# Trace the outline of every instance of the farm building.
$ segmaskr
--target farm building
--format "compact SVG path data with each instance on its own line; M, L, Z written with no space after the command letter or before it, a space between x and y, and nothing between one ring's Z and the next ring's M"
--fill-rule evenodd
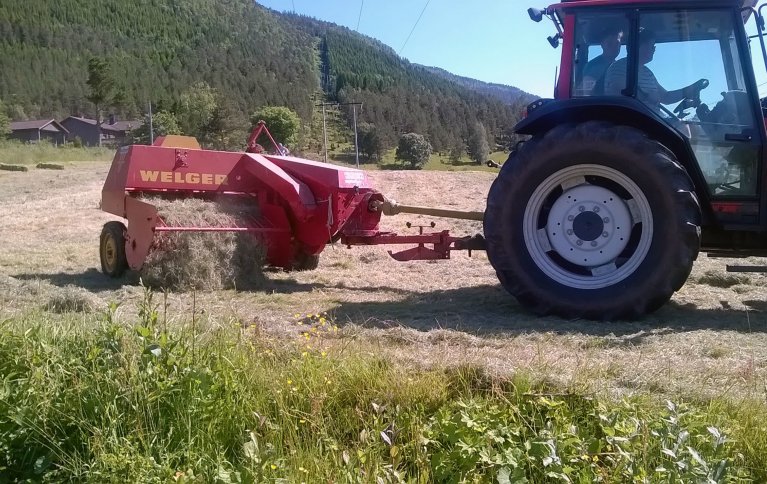
M53 119L42 120L20 121L11 123L11 133L10 137L24 142L36 143L42 141L48 141L54 144L58 145L66 143L69 132L64 126Z
M95 119L74 116L70 116L63 120L61 124L69 130L71 139L79 138L84 146L99 146L99 136L102 144L113 146L120 146L129 142L129 135L131 130L136 128L143 124L143 122L134 120L130 121L118 121L114 115L110 115L108 119L103 122L99 130Z

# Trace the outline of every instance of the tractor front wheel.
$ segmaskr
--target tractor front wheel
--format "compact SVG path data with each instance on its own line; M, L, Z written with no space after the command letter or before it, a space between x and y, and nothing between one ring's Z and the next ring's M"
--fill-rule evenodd
M655 310L668 301L687 279L700 246L700 209L690 177L668 149L636 129L602 122L561 126L528 141L505 163L489 194L484 226L488 256L503 286L525 306L540 314L555 314L566 318L611 319L632 319Z
M128 265L125 250L125 235L126 227L120 222L112 221L106 223L103 227L100 238L100 257L102 272L108 276L114 278L119 278L126 272Z

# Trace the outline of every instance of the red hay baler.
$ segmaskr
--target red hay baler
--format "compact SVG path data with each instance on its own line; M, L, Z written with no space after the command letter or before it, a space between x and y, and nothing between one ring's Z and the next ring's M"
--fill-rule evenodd
M269 134L264 125L259 124L250 139L248 153L202 150L193 138L174 136L159 137L153 146L134 145L121 148L117 151L103 189L101 209L127 220L127 227L118 221L105 224L100 241L100 256L103 273L118 278L128 269L140 270L151 250L163 250L155 243L159 234L166 232L250 232L266 247L266 260L269 265L290 270L312 269L316 267L319 255L328 243L337 241L345 245L409 244L414 247L390 254L398 261L448 259L452 250L482 250L482 237L451 237L448 231L402 235L379 230L380 215L407 212L481 220L482 213L433 210L402 206L388 200L372 187L364 171L294 157L267 154L254 142L262 132ZM240 226L180 226L166 223L153 205L145 200L149 196L173 199L195 197L218 200L222 197L248 197L256 202L259 213Z

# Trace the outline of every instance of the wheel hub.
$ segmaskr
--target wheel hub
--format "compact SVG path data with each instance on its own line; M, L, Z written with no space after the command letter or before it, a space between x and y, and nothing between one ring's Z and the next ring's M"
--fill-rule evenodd
M106 265L110 268L114 268L116 261L116 244L112 237L106 237L104 244L104 258Z
M593 241L602 235L605 224L600 216L596 212L590 211L583 211L573 219L572 232L577 238L586 241Z
M632 225L631 213L623 200L611 191L603 187L586 183L566 190L554 203L548 215L546 230L551 247L568 262L587 267L598 267L614 261L621 253L628 243Z

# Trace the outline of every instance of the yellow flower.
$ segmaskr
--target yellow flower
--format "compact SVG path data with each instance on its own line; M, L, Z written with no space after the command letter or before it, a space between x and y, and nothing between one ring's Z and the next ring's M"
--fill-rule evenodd
M307 357L308 355L309 354L305 351L303 352L302 353L302 357Z
M292 380L290 379L288 379L287 382L288 385L291 385L292 384Z
M306 420L304 419L300 419L299 423L300 422L302 424L306 423Z
M328 354L324 351L322 351L321 354L322 357L326 357L327 355Z
M272 470L276 470L277 468L277 466L273 464L270 465L270 466Z

